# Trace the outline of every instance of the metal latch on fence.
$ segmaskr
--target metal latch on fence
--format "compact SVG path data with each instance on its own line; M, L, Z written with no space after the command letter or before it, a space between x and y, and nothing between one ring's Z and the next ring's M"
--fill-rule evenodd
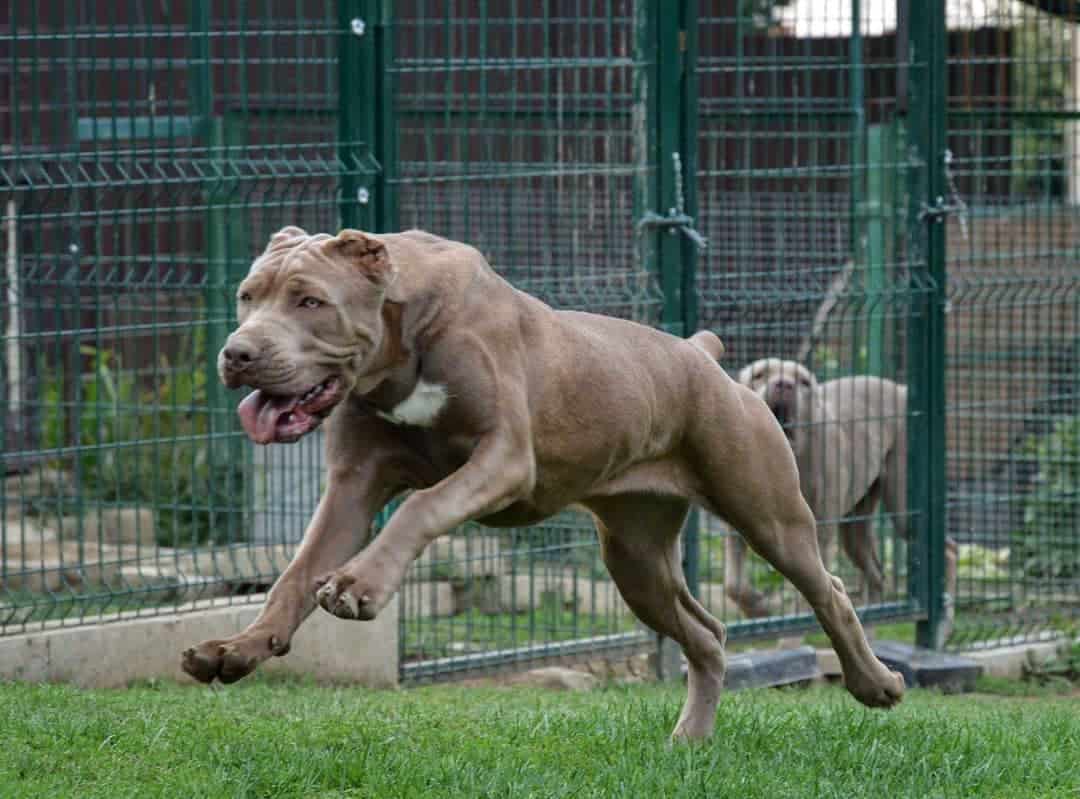
M685 213L685 203L683 187L683 168L680 152L672 152L672 162L676 205L668 210L667 215L661 215L651 211L646 211L636 225L639 233L647 229L658 228L667 229L670 235L678 232L687 237L699 250L704 251L708 245L707 239L698 231L694 227L694 219Z
M673 234L677 232L682 233L701 250L705 250L707 246L707 239L693 227L694 222L693 218L672 208L667 215L663 216L651 211L647 211L638 222L637 227L640 232L650 228L664 228Z
M969 238L967 222L968 207L961 196L957 186L952 168L953 156L951 150L946 150L944 154L944 171L950 197L938 196L933 204L922 203L919 216L920 221L930 221L937 224L942 224L949 215L956 215L959 222L962 235L966 242Z
M963 205L947 202L944 197L939 196L932 205L924 202L921 207L919 217L923 222L928 220L940 224L947 217L953 214L961 213L964 209Z

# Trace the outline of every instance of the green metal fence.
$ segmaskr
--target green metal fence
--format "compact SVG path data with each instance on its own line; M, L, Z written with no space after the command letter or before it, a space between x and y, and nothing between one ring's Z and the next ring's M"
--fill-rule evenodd
M962 208L945 225L948 284L947 342L949 528L961 543L958 626L950 644L957 647L1076 631L1080 602L1080 232L1080 31L1076 4L1012 3L988 7L983 15L968 21L949 54L947 197ZM992 30L1009 56L998 60L992 73L980 69L971 44Z
M288 223L314 230L423 228L477 245L509 280L553 304L624 316L683 335L705 326L722 336L731 373L762 356L798 359L823 382L854 375L876 375L908 386L904 407L843 395L855 418L787 420L817 443L811 483L825 493L870 468L864 445L833 447L837 434L855 441L898 428L908 447L902 503L819 514L830 566L864 602L863 617L939 645L955 608L950 646L1075 630L1080 604L1078 274L1080 270L1080 40L1066 7L988 0L977 14L966 4L725 0L667 3L650 0L343 0L323 3L162 6L45 3L4 12L0 176L5 222L3 397L5 408L0 633L186 609L210 602L245 602L269 585L291 556L321 489L321 440L253 451L238 432L234 397L218 385L212 362L231 321L231 291L270 232ZM602 568L589 519L569 512L538 527L504 532L468 527L437 543L413 569L401 593L401 675L412 682L539 659L651 649L654 639L632 619ZM794 592L752 556L746 582L762 595L767 616L751 618L731 600L729 528L703 514L684 533L688 579L704 603L729 624L733 638L805 633L815 626ZM839 544L860 529L884 577L880 597ZM954 596L947 596L946 538L959 544Z

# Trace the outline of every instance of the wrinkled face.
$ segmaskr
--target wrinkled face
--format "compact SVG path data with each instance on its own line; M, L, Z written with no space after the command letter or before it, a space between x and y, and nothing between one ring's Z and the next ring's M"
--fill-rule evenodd
M795 361L767 358L756 361L745 367L739 372L738 381L752 389L761 396L772 411L790 439L793 435L794 427L800 420L808 421L817 382L813 374L804 366Z
M325 234L310 236L299 228L288 227L273 236L266 250L255 262L237 290L238 325L219 354L218 367L222 382L231 389L250 385L254 390L239 404L238 413L246 433L255 443L292 442L317 428L349 392L380 343L383 330L381 311L386 288L395 274L384 245L357 231L343 230L336 238Z

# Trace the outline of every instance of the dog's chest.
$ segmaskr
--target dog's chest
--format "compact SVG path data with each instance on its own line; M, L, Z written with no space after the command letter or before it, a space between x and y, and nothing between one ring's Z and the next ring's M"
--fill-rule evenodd
M398 403L389 411L377 411L379 416L394 424L415 426L427 428L433 426L437 418L446 406L449 396L445 385L432 383L419 379L410 394Z

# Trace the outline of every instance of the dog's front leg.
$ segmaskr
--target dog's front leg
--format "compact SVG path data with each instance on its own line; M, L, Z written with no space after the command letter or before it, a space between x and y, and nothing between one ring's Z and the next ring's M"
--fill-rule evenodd
M409 566L433 540L469 520L497 512L531 492L535 479L535 465L531 448L508 432L494 432L481 441L469 461L451 475L430 488L415 492L407 498L372 544L335 572L324 577L317 594L318 603L325 609L340 618L372 620L399 588Z
M231 683L250 673L264 660L287 653L295 631L316 606L313 587L317 577L345 562L367 542L374 517L392 496L391 486L383 478L375 461L371 460L356 468L330 470L327 488L311 521L295 556L270 591L265 604L257 617L245 630L228 639L206 641L185 651L182 658L182 669L198 680L209 683L216 678L225 683Z

